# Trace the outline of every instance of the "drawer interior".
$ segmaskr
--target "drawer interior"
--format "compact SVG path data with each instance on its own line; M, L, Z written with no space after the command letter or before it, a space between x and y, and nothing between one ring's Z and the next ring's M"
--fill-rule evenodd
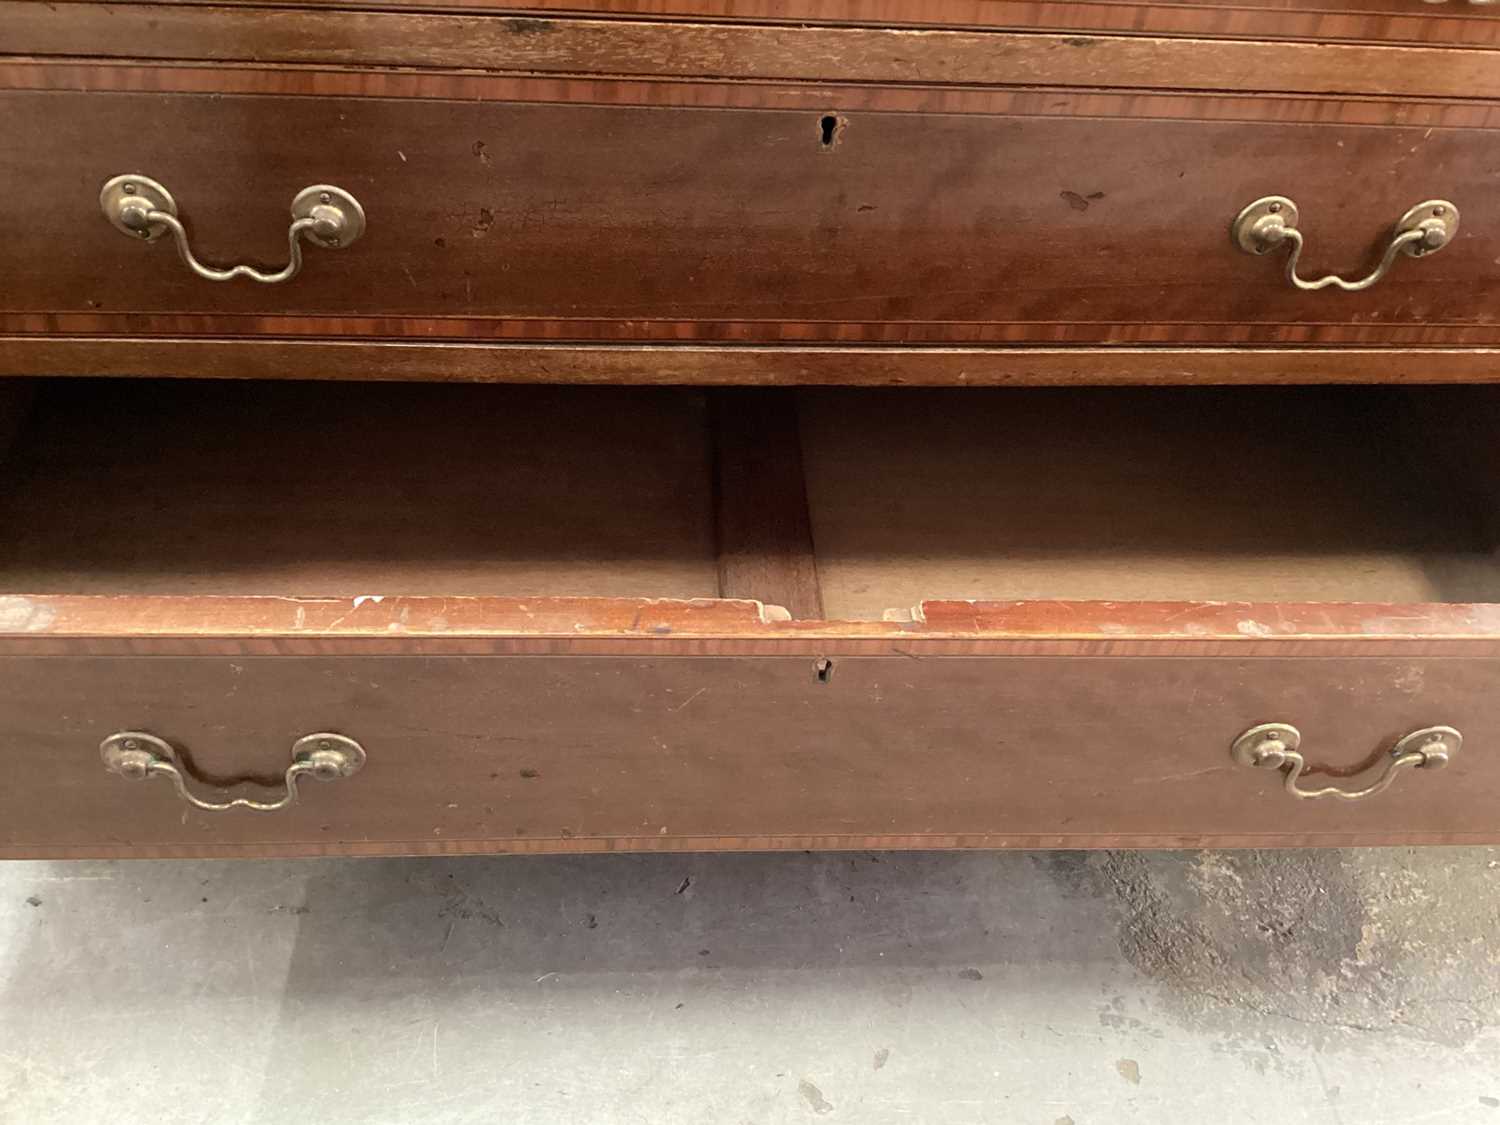
M1495 438L1500 388L830 389L783 390L55 379L5 383L9 438L0 491L0 594L449 595L756 598L806 616L853 620L897 617L927 599L1036 599L1453 602L1500 601Z

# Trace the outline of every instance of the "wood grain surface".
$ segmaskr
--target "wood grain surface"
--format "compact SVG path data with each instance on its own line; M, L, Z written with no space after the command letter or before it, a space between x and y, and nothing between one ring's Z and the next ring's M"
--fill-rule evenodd
M5 659L0 675L0 749L18 781L0 795L0 853L8 856L310 854L826 847L1081 846L1496 841L1500 770L1486 750L1500 735L1496 659L838 658L826 678L805 658L369 657ZM208 814L185 809L163 781L130 783L104 772L96 747L117 729L146 729L180 746L207 793L217 781L278 778L295 737L322 729L358 738L370 755L361 774L328 785L307 784L303 804L280 815ZM1407 774L1382 799L1354 804L1292 801L1273 776L1233 764L1227 747L1240 730L1271 718L1298 724L1316 771L1336 779L1370 768L1401 733L1436 722L1457 725L1469 739L1449 770Z
M1345 389L1236 389L803 392L800 400L809 507L826 612L834 619L873 618L929 599L1364 602L1500 602L1500 565L1484 527L1491 502L1475 496L1456 468L1430 453L1422 439L1400 440L1411 395ZM1451 418L1489 409L1490 388L1469 388L1445 401Z
M114 336L0 336L0 375L163 377L201 379L408 381L662 385L871 386L1256 385L1392 383L1421 384L1500 382L1500 350L1484 348L1337 348L1006 347L591 345L336 340Z
M1249 38L1370 41L1390 44L1449 43L1493 45L1500 41L1500 21L1487 6L1457 2L1420 4L1407 0L1352 0L1333 6L1289 0L1158 0L1149 4L1124 0L718 0L533 0L522 5L491 0L449 0L446 9L488 11L520 18L579 16L626 18L903 27L996 28ZM416 0L284 0L279 7L397 9L427 7ZM263 6L262 0L181 0L216 7Z
M805 81L737 80L492 72L467 70L289 63L175 61L0 55L0 89L53 91L276 94L287 97L350 97L431 100L536 101L549 103L747 108L865 109L901 112L996 113L1018 111L1043 116L1067 116L1082 111L1094 116L1147 116L1166 119L1264 120L1451 126L1483 125L1495 121L1494 100L1462 96L1382 97L1321 92L1220 92L1166 88L1074 88L1042 84L946 85L931 83L870 83L827 78Z
M785 608L795 618L822 618L824 610L810 525L796 395L792 392L743 389L716 392L708 399L714 447L714 488L720 597L751 599Z
M925 601L903 619L868 621L791 620L751 601L559 597L545 598L368 596L329 598L226 595L0 595L0 653L11 655L495 655L734 656L740 655L1093 656L1500 656L1500 604L1442 604L1048 601L1009 602Z
M473 14L157 4L40 3L33 0L0 0L0 42L14 55L441 68L539 73L974 85L990 84L1297 92L1449 97L1500 97L1500 71L1492 50L1467 47L1283 41L1276 43L1153 35L1136 30L1121 36L958 30L921 30L570 18L556 19ZM1491 49L1494 20L1480 21L1476 29Z

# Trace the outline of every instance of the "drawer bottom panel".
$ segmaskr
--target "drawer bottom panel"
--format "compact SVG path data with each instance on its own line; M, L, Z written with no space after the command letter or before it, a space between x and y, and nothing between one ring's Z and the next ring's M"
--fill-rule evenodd
M682 850L869 847L1265 845L1500 841L1500 764L1489 755L1500 740L1499 659L1476 657L927 657L913 656L700 656L73 656L0 658L0 757L9 780L0 791L0 855L21 857L359 854L666 849ZM276 812L202 812L181 801L166 777L131 782L104 769L98 745L113 732L148 731L179 749L197 795L275 797L295 739L322 730L357 739L369 756L360 773L325 784L305 781L299 805ZM1467 740L1446 770L1407 770L1386 793L1356 802L1292 799L1275 773L1235 764L1228 747L1243 729L1273 720L1300 727L1312 785L1363 785L1401 734L1433 724L1456 726Z

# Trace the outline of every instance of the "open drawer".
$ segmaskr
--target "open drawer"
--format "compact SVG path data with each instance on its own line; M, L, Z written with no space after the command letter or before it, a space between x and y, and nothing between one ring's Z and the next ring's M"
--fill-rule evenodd
M1496 553L1498 388L1340 389L785 391L46 380L0 382L11 437L0 496L0 816L0 854L15 856L372 853L673 848L1443 842L1499 840L1500 560ZM1297 728L1308 770L1293 778L1294 737L1279 727L1230 753L1241 732L1270 722ZM1357 789L1390 782L1363 800L1301 799L1291 790ZM235 798L281 804L275 811L195 808Z

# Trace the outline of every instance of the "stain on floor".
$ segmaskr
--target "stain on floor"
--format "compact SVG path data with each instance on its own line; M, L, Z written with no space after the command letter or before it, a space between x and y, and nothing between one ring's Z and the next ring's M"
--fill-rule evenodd
M804 1079L798 1082L798 1091L802 1098L816 1114L826 1114L833 1111L834 1107L824 1096L819 1087Z
M1464 1047L1500 1018L1500 863L1492 849L1376 849L1362 850L1056 853L1048 862L1065 887L1112 900L1121 955L1142 974L1159 985L1183 1020L1200 1025L1224 1005L1300 1023L1321 1043L1336 1034L1390 1031L1449 1047Z

